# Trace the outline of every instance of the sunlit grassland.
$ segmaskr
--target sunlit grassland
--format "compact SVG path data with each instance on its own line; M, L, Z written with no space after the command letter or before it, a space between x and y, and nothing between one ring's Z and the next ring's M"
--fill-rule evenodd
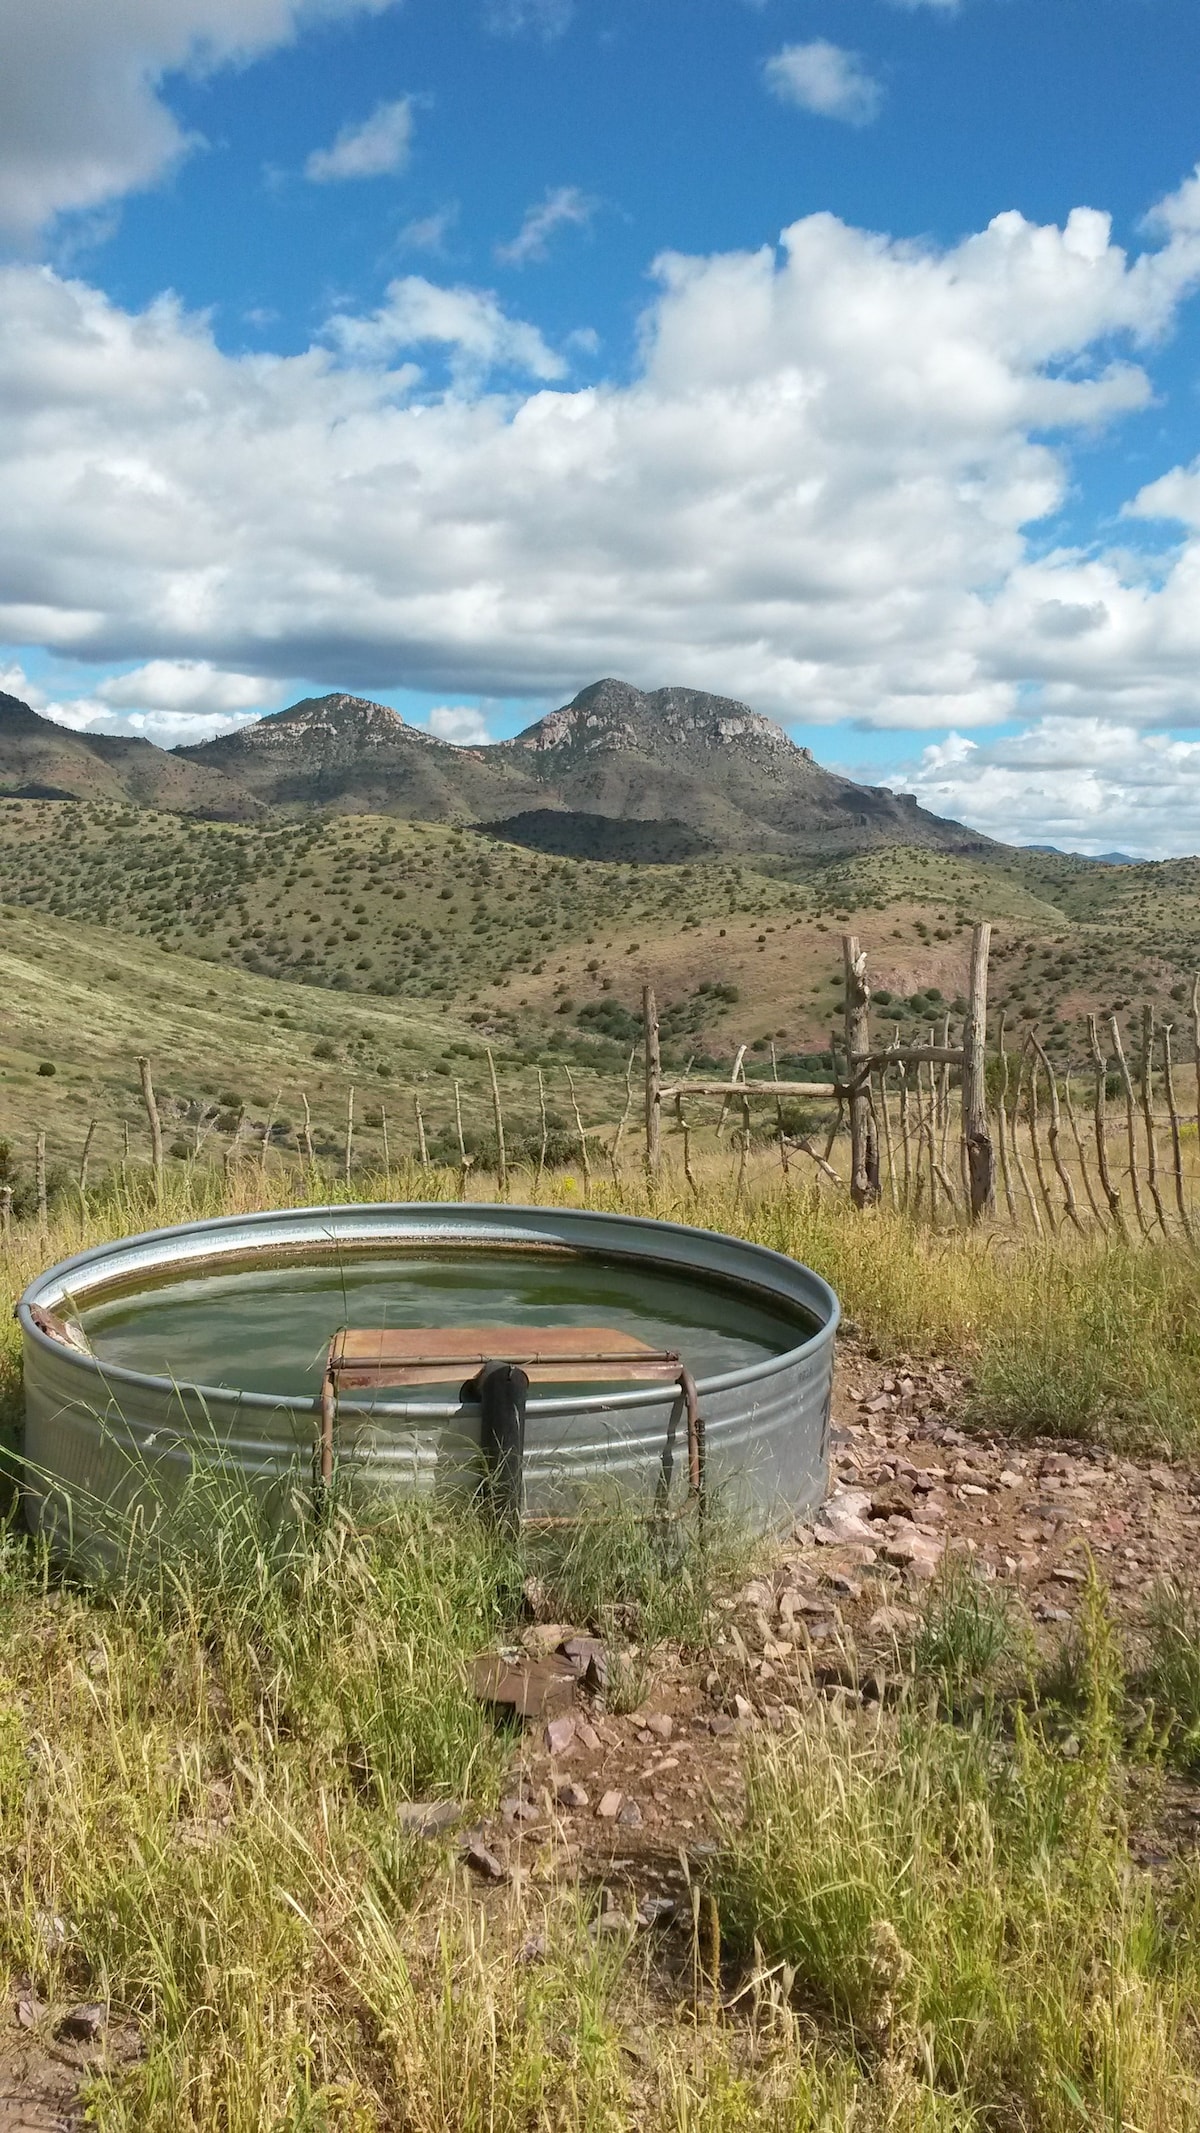
M1131 1865L1130 1826L1154 1812L1162 1759L1194 1760L1199 1672L1195 1600L1165 1592L1128 1698L1121 1645L1097 1587L1051 1691L1020 1619L963 1575L936 1588L886 1708L844 1710L808 1697L783 1733L747 1742L747 1808L710 1861L696 1864L698 1919L661 1938L588 1931L599 1897L550 1872L481 1899L453 1846L404 1837L396 1807L412 1796L493 1803L509 1751L468 1693L469 1659L515 1634L532 1559L473 1517L419 1509L272 1529L216 1465L203 1470L152 1554L132 1546L99 1589L65 1583L15 1524L0 1548L0 1963L52 2001L101 1998L140 2024L142 2058L91 2083L92 2122L109 2133L275 2133L868 2133L1187 2133L1200 2117L1200 1882L1189 1863L1154 1877ZM857 1336L885 1355L940 1355L968 1371L979 1418L1188 1454L1198 1426L1193 1254L1184 1244L1126 1247L1098 1237L935 1234L884 1207L864 1216L797 1179L705 1155L691 1190L671 1157L660 1183L515 1170L510 1197L646 1213L736 1231L810 1262L837 1287ZM4 1400L15 1423L20 1387L11 1300L49 1259L156 1221L347 1196L335 1172L247 1164L169 1176L159 1208L144 1164L105 1176L85 1206L15 1225L0 1261ZM673 1647L707 1655L714 1600L736 1572L740 1550L681 1565L632 1528L595 1547L535 1560L556 1609L631 1640L648 1672ZM458 1173L407 1166L353 1180L354 1198L452 1198ZM714 1981L711 1895L725 1960Z

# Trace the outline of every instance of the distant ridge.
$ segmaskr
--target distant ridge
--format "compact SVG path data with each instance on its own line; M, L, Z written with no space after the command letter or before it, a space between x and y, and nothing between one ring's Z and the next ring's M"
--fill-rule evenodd
M923 810L912 797L857 783L824 770L775 723L739 701L677 686L644 692L620 680L605 677L507 742L480 747L454 746L409 725L391 708L343 691L306 699L213 740L164 751L148 741L71 732L12 697L0 696L0 796L107 799L216 819L252 819L267 813L360 812L479 827L495 836L565 855L658 863L725 852L786 858L836 858L892 844L984 855L992 840Z

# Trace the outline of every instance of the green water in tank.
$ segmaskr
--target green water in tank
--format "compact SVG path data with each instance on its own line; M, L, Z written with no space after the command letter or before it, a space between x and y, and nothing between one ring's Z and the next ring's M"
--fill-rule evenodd
M817 1330L815 1319L760 1298L753 1290L654 1265L567 1251L542 1252L492 1246L431 1249L421 1246L340 1255L330 1252L212 1264L113 1287L82 1302L78 1320L99 1360L182 1383L228 1387L274 1395L313 1395L319 1388L329 1341L340 1328L597 1326L634 1334L652 1347L674 1350L698 1379L768 1360L798 1345ZM436 1387L396 1396L437 1399Z

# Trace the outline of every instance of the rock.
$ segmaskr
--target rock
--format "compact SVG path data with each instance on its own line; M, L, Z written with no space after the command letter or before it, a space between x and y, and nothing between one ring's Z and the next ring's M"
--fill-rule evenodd
M440 1835L462 1820L464 1810L459 1803L450 1801L404 1801L396 1809L398 1825L403 1833L422 1838L432 1838Z
M623 1798L616 1817L617 1822L622 1826L638 1828L642 1826L643 1816L641 1808L637 1800L627 1795Z
M507 1825L536 1822L541 1818L539 1809L535 1803L519 1795L510 1795L501 1802L501 1815Z
M539 1718L569 1702L575 1690L576 1675L570 1667L549 1659L514 1663L497 1654L487 1654L476 1661L473 1670L473 1686L476 1697L493 1708L524 1720Z
M573 1780L562 1780L554 1788L554 1799L557 1806L573 1811L585 1809L590 1805L590 1797L584 1786Z
M884 1604L878 1608L869 1620L868 1630L874 1634L896 1635L901 1634L912 1628L918 1619L913 1610L890 1604Z
M913 1576L925 1580L932 1579L944 1553L945 1543L937 1536L921 1533L915 1526L889 1534L882 1551L886 1561L898 1567L907 1568Z
M595 1916L588 1927L589 1936L593 1938L630 1932L632 1923L628 1916L608 1906L606 1901L606 1907Z
M665 1742L671 1739L674 1728L674 1721L669 1715L656 1713L642 1714L642 1726L653 1736Z
M575 1723L575 1738L583 1748L590 1752L597 1752L602 1744L600 1735L588 1721L577 1716Z
M752 1580L744 1589L740 1596L741 1603L752 1608L758 1608L768 1612L773 1611L775 1604L774 1588L762 1580Z
M33 2029L41 2018L45 2011L43 2004L31 1993L24 1993L15 2002L15 2014L19 2026L27 2030Z
M498 1883L507 1879L507 1869L479 1838L469 1838L464 1845L462 1855L466 1864L483 1879Z
M754 1723L757 1715L753 1705L740 1693L734 1696L734 1715L740 1721L747 1724Z
M547 1750L552 1757L560 1757L568 1753L575 1743L577 1732L577 1720L572 1714L567 1713L551 1720L544 1730L543 1738Z
M895 1516L911 1519L915 1509L913 1498L909 1491L894 1483L886 1483L872 1491L870 1503L870 1517L874 1520L880 1520Z
M623 1794L617 1790L609 1790L604 1793L597 1806L596 1813L598 1818L615 1821L620 1813L623 1802Z
M651 1927L668 1922L675 1917L678 1907L676 1899L665 1895L649 1894L639 1902L635 1915L638 1923L644 1927Z
M734 1720L726 1714L718 1713L708 1719L707 1724L710 1734L716 1737L724 1737L734 1731Z
M875 1536L867 1517L872 1501L870 1493L859 1489L837 1488L820 1507L816 1515L815 1528L817 1540L831 1546L850 1542L874 1542Z
M57 2025L54 2036L60 2041L87 2044L95 2043L103 2034L108 2022L108 2008L99 2003L83 2003L70 2010Z
M558 1624L545 1624L537 1623L526 1628L521 1635L520 1642L523 1649L530 1657L540 1660L549 1658L561 1647L563 1640L571 1635L569 1626Z
M546 1936L537 1932L526 1939L518 1952L517 1959L519 1964L527 1966L544 1962L546 1955Z

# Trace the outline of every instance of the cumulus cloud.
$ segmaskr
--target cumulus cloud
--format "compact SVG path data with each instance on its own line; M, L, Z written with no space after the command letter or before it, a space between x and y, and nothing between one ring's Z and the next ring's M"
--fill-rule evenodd
M484 746L491 738L486 721L478 710L468 706L438 706L431 710L427 722L429 731L437 738L461 746Z
M510 317L492 293L466 287L444 288L416 275L391 282L383 305L367 317L339 313L330 323L329 334L340 350L349 358L387 363L400 351L435 344L452 351L459 383L482 377L498 367L543 380L558 379L567 367L532 324Z
M765 62L764 75L768 87L780 100L821 116L860 126L873 122L882 105L883 88L867 71L859 55L820 38L808 42L786 46Z
M505 264L520 266L547 258L550 238L563 227L587 227L600 204L573 185L549 189L542 201L531 206L526 212L520 229L512 240L495 248L495 258Z
M1046 842L1095 856L1114 850L1149 858L1200 849L1200 743L1092 717L1048 717L1002 740L982 744L957 733L925 750L915 771L895 782L936 812L960 819L1008 843Z
M0 273L0 641L98 662L208 661L219 671L374 690L410 685L453 704L475 696L551 700L605 671L714 688L787 720L962 732L1023 717L1101 718L1129 728L1200 723L1200 535L1170 526L1162 556L1048 550L1040 527L1070 491L1072 437L1148 404L1152 387L1139 358L1200 278L1200 186L1192 179L1165 205L1154 240L1132 258L1113 244L1105 216L1082 208L1056 229L1007 213L951 248L915 247L814 214L759 251L661 259L632 377L571 390L557 352L488 292L402 278L370 315L341 314L306 354L226 356L205 321L164 299L134 314L83 283L18 265ZM435 393L411 360L428 345L450 356L452 385ZM1180 511L1190 476L1163 476Z
M413 128L412 98L406 97L379 104L368 118L356 125L349 124L340 129L331 147L310 152L305 164L305 175L311 182L326 183L370 178L402 172L409 160Z
M292 39L305 22L383 11L397 0L102 0L0 0L0 38L5 60L0 72L0 232L24 243L59 212L95 209L157 181L193 146L162 96L163 79L173 71L210 72L224 64L246 62Z
M152 710L162 715L207 716L226 719L232 713L263 706L265 696L274 694L257 676L217 669L210 661L156 659L129 671L103 680L94 693L104 705L120 710Z

